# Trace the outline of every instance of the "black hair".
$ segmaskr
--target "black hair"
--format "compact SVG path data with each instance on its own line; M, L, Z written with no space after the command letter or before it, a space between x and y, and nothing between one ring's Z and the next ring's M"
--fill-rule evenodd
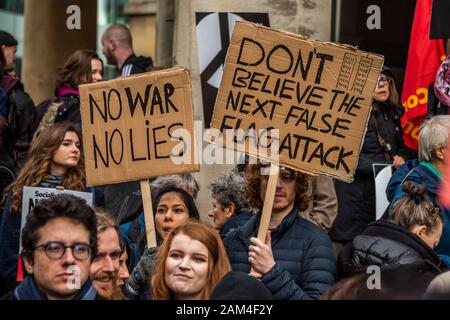
M169 186L170 187L165 187L159 190L153 202L153 206L154 216L156 213L157 207L163 195L169 192L175 192L179 194L183 200L188 210L189 216L191 219L200 220L200 218L198 210L196 206L193 198L188 192L183 189L177 187Z

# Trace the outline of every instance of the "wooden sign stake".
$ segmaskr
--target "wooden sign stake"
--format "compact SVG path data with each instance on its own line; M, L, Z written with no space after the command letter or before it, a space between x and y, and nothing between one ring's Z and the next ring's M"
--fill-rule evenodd
M266 235L269 228L270 220L272 212L277 183L279 175L279 166L275 164L271 163L270 170L270 174L268 182L265 196L264 203L259 226L257 238L262 242L265 243ZM249 275L254 275L258 274L252 267Z
M156 247L157 246L154 220L152 204L151 192L149 180L145 179L140 181L141 192L144 211L144 216L146 229L147 245L148 248Z
M257 236L260 241L265 242L266 235L269 228L270 220L273 206L277 183L279 175L279 166L275 164L271 163L270 174L266 191L262 213L258 232L258 236Z

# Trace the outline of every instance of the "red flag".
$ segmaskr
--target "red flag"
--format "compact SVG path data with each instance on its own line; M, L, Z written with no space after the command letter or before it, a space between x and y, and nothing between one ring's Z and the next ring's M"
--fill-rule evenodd
M402 93L402 104L405 109L405 113L401 120L404 133L404 141L407 146L414 150L418 150L418 141L419 127L426 116L427 112L428 94L428 86L434 81L436 74L441 62L445 57L445 52L442 40L429 40L431 15L432 9L432 0L417 0L411 36L403 88Z

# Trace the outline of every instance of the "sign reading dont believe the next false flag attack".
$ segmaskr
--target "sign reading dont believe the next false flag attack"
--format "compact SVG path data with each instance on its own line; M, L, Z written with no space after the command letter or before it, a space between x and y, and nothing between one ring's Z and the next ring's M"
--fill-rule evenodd
M233 140L233 148L264 159L258 152L261 146L276 142L279 149L279 161L282 165L306 172L326 174L348 182L352 182L366 128L372 101L372 96L383 62L382 56L362 51L350 46L322 42L309 39L293 34L274 30L248 22L236 22L228 52L223 76L215 106L211 127L219 129L223 134L228 129L242 129L247 133L240 137L235 134L234 139L215 140L213 136L209 141L221 144L225 141ZM262 142L257 132L269 131L277 128L279 133L275 140L272 134L266 136L269 140ZM255 143L256 148L250 146Z

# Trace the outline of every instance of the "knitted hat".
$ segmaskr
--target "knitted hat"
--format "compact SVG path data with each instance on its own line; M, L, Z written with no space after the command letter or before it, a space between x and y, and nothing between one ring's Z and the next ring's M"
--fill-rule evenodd
M216 285L211 294L210 300L272 300L273 296L267 287L259 280L245 273L241 272L231 271Z
M9 33L4 31L0 31L0 45L11 46L16 46L18 43L16 39Z
M388 66L384 65L383 64L382 70L381 72L385 74L394 79L394 76L391 70Z

